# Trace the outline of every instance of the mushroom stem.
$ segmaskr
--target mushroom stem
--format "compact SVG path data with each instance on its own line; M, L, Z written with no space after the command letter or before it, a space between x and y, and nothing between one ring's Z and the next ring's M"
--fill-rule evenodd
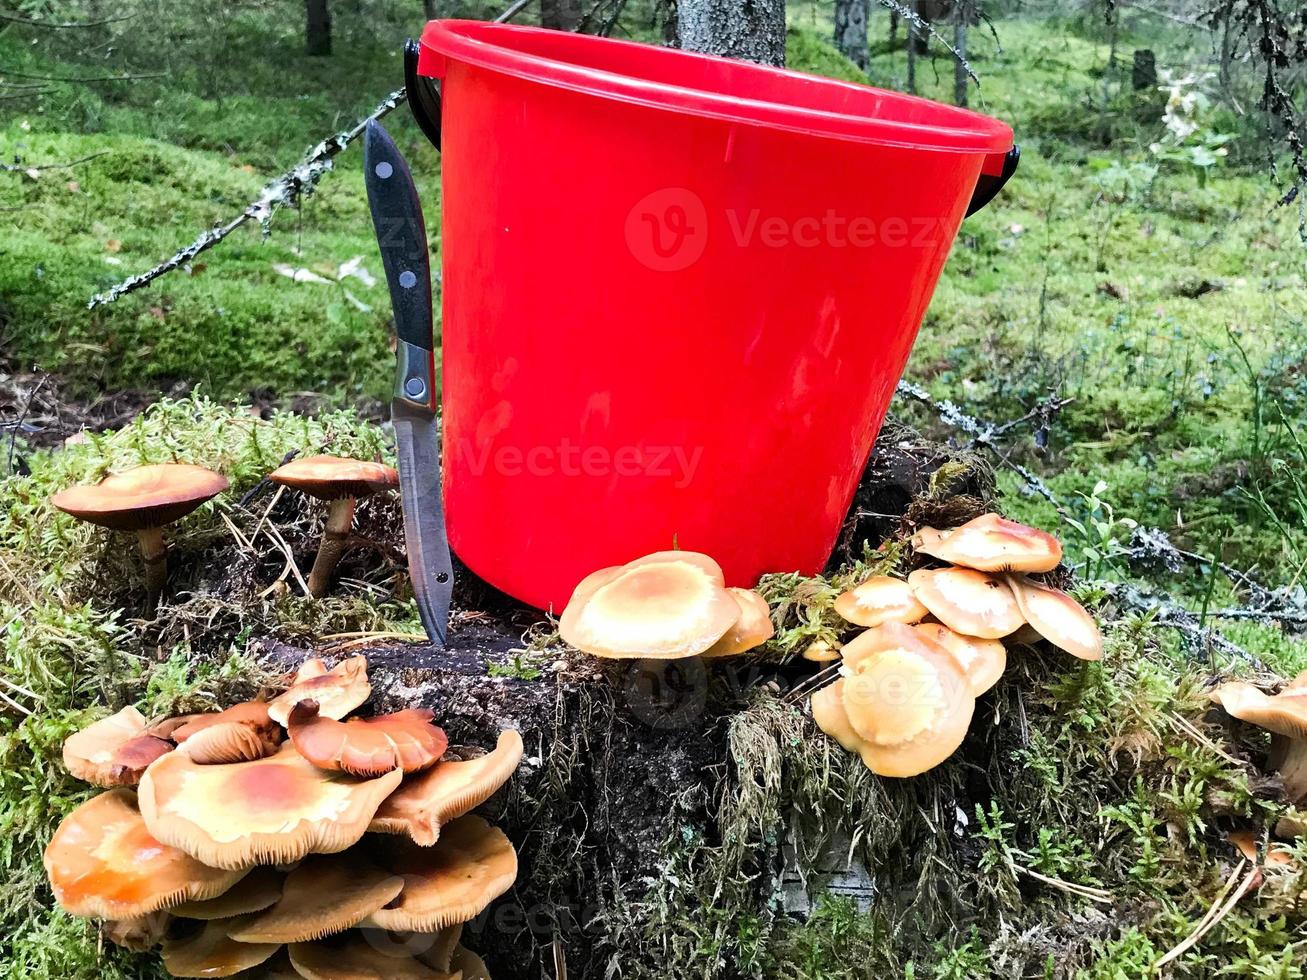
M348 539L353 527L355 504L355 497L344 497L330 502L320 546L308 580L309 591L314 598L321 598L327 594L334 571L346 548Z
M1288 802L1295 805L1307 798L1307 740L1277 734L1273 736L1271 751L1268 758L1268 765L1278 771L1281 777Z
M165 588L167 576L167 547L161 527L150 527L137 530L139 549L145 565L146 605L146 614L152 617L157 607L159 599Z

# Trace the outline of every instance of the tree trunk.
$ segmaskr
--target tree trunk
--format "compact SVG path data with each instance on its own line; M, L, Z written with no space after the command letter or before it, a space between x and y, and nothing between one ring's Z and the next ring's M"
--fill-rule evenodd
M784 0L679 0L677 12L680 47L686 50L738 58L775 66L783 66L785 62L786 32Z
M906 92L916 94L916 60L919 42L918 36L918 28L915 20L909 19L907 25L907 45Z
M331 19L329 8L329 0L306 0L306 53L311 56L329 56L332 50Z
M897 9L891 9L890 13L889 28L889 47L891 51L897 49L900 16Z
M964 107L968 106L968 86L969 78L966 68L967 44L967 29L971 14L971 0L955 0L953 12L954 20L954 47L956 52L954 62L954 100L956 105Z
M425 17L429 20L437 19L439 17L437 0L423 0L423 6Z
M836 0L835 9L835 44L839 50L865 72L869 66L868 29L868 0Z
M909 37L915 45L915 53L921 55L928 54L929 32L924 28L916 28L910 26ZM931 0L917 0L915 11L918 17L928 25L935 19L936 9Z
M582 19L582 10L580 0L541 0L540 10L541 23L543 27L559 30L574 31L579 27Z

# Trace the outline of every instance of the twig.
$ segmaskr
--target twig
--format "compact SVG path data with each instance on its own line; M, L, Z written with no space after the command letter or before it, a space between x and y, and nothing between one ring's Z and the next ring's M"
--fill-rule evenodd
M78 159L66 162L35 165L11 164L0 163L0 170L7 172L18 172L25 173L33 171L43 172L49 170L68 169L109 154L110 150L96 152Z
M1015 862L1011 862L1013 868L1017 871L1052 887L1089 900L1105 904L1112 904L1115 900L1111 892L1101 888L1081 885L1046 875L1025 867Z
M80 84L85 83L126 81L150 78L167 77L168 73L164 71L137 73L127 73L80 77L72 76L54 76L39 74L27 73L0 66L0 76L8 76L25 79L47 82L70 83Z
M924 31L929 35L933 37L946 49L960 65L968 76L979 86L980 79L967 60L955 47L936 31L931 23L918 15L914 10L897 0L877 0L881 5L897 13L899 17L913 25L920 31ZM909 30L909 44L912 40L912 32Z
M1261 874L1255 863L1233 894L1217 910L1217 905L1236 877L1247 863L1246 859L1241 859L1213 906L1196 929L1183 941L1154 963L1154 968L1158 969L1177 959L1194 946L1226 917L1258 879Z
M49 374L44 374L36 385L29 393L24 403L22 410L11 428L7 453L5 474L10 475L13 471L13 462L17 436L30 411L32 405L37 395L45 386L49 379Z
M0 12L0 21L44 29L75 29L100 27L133 19L138 15L133 13L118 17L107 18L94 21L72 22L43 21L24 18L5 12Z

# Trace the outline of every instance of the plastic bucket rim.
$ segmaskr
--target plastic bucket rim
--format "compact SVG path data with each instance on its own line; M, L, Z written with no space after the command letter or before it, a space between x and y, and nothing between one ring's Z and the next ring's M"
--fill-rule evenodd
M733 96L706 89L653 81L602 69L588 67L500 45L474 34L558 34L548 29L469 20L443 19L428 22L422 34L419 74L439 78L444 73L434 69L438 58L453 60L522 79L616 101L701 117L825 138L926 151L995 154L1007 153L1015 143L1012 128L996 118L925 98L793 70L757 65L749 67L811 83L871 92L894 102L923 104L976 123L974 128L945 127L795 106L779 102ZM569 34L583 42L658 50L671 58L706 59L740 64L732 59L615 39Z

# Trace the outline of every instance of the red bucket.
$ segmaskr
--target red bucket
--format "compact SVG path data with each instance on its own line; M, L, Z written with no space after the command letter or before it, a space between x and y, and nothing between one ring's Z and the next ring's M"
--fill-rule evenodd
M1016 164L1010 127L986 116L904 95L754 64L575 34L478 22L434 21L425 28L415 72L441 81L439 102L430 102L432 84L410 78L415 112L442 149L444 489L451 546L473 572L530 605L560 609L585 573L674 546L705 552L719 560L731 585L751 586L764 571L820 571L829 555L960 222L996 192Z

